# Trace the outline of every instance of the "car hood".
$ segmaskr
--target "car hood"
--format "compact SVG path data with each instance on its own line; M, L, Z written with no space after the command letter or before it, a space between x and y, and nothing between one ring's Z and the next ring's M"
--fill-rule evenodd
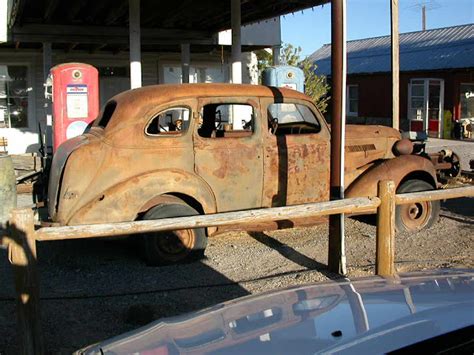
M474 306L474 272L468 270L444 271L404 274L392 279L373 277L351 281L345 279L277 291L235 300L192 314L160 320L140 329L78 351L77 354L163 354L186 353L238 354L261 353L354 353L385 353L430 338L470 326L474 323L472 310Z

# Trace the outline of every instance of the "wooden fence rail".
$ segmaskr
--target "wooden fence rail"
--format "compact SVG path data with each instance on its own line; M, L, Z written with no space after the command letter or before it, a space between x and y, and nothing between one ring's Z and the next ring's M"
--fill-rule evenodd
M290 219L316 217L344 213L361 213L373 211L380 205L379 197L372 198L354 198L342 200L291 206L250 210L184 217L141 221L100 224L42 228L36 231L36 240L41 241L103 237L161 231L208 227L214 227L285 220Z
M242 211L176 218L130 222L58 227L46 227L35 230L32 209L16 209L11 214L9 235L0 239L7 240L10 260L15 276L18 322L18 333L21 339L20 348L22 354L43 354L39 310L39 289L36 248L36 241L47 241L136 234L146 232L235 225L244 224L323 216L334 214L352 214L377 211L376 264L376 274L383 276L393 276L396 272L394 264L395 256L395 211L397 205L422 201L430 201L462 197L474 197L474 186L442 190L410 193L395 195L395 184L391 181L380 181L378 197L368 198L353 198L335 201L282 207Z

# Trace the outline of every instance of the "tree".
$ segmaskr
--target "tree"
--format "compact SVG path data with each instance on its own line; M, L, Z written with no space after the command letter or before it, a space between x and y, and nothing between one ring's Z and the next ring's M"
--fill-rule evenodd
M328 104L329 98L328 94L330 87L327 83L326 77L322 75L316 75L315 71L318 67L307 58L302 60L301 57L301 47L295 47L290 44L284 44L280 54L280 63L301 68L303 71L305 79L305 94L312 98L315 104L322 113L326 112ZM264 49L256 52L258 60L258 66L260 77L264 69L272 65L272 54Z

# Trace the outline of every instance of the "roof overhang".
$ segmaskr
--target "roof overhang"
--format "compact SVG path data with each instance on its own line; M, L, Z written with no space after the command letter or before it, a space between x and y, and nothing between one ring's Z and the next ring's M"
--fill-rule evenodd
M129 0L9 0L11 4L6 21L9 29L9 41L13 43L43 43L41 42L125 46L129 41L128 18ZM141 0L142 45L167 45L183 43L206 45L217 45L217 32L231 28L230 0L205 0L201 1L181 0L169 1ZM243 25L306 9L326 3L331 0L241 0L241 16Z

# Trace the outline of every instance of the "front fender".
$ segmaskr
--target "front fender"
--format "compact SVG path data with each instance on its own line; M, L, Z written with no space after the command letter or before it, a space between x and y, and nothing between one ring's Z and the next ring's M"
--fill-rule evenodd
M102 192L67 218L66 225L72 225L115 222L130 221L135 220L138 214L146 203L155 197L164 194L177 193L187 195L198 201L202 206L205 213L215 213L217 208L215 197L210 187L198 176L194 174L182 171L176 170L171 171L167 169L154 171L133 177L114 186Z
M395 186L398 187L402 180L409 175L413 174L419 176L425 176L431 178L435 186L437 181L435 168L431 161L420 156L414 155L404 155L391 159L382 161L382 162L371 167L355 180L346 190L345 196L349 198L356 197L373 197L377 195L378 182L382 180L391 180L395 182Z

